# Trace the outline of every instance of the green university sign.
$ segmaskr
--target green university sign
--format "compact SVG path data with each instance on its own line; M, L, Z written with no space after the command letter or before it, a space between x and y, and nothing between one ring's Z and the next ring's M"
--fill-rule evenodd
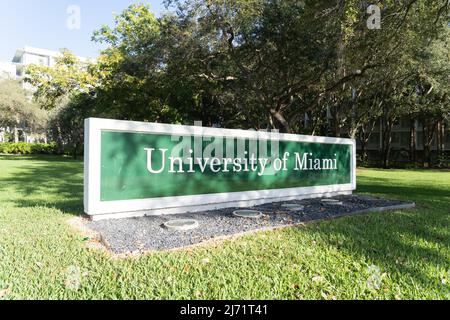
M316 197L351 193L355 188L355 140L282 134L277 133L207 128L98 119L87 119L85 140L85 211L95 219L199 211L219 208L247 206L296 198Z

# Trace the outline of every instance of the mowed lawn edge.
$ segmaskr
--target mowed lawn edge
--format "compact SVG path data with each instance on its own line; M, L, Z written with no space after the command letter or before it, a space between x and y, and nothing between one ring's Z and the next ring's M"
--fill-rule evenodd
M450 299L450 217L449 213L450 193L450 172L435 170L396 170L358 169L358 193L417 202L417 209L371 214L313 223L306 226L256 233L218 244L173 252L160 252L129 259L114 259L101 250L89 248L85 237L69 225L68 221L83 212L83 165L81 161L55 156L0 156L0 299Z

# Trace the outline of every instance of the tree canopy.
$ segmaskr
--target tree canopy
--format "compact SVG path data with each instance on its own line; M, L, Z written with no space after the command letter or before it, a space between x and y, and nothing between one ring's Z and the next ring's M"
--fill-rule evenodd
M388 138L393 124L403 114L435 119L434 124L448 117L449 111L449 25L449 0L388 0L378 5L381 15L380 28L368 28L371 10L366 0L285 0L166 0L169 12L157 18L146 5L138 4L132 5L114 18L114 25L101 27L92 39L107 46L95 63L82 67L73 55L65 50L55 68L33 67L28 70L28 81L38 88L34 98L46 108L54 109L61 98L70 93L87 97L76 101L89 101L89 110L83 109L84 114L142 121L177 123L190 123L200 119L205 125L235 128L278 129L285 132L355 137L367 140L376 119L382 117ZM389 155L390 139L383 144L385 154Z
M30 129L36 132L41 132L45 130L47 118L47 114L35 104L29 101L25 91L22 87L19 82L12 80L0 80L0 128L9 128L14 130L14 138L16 142L18 140L17 131L19 129Z

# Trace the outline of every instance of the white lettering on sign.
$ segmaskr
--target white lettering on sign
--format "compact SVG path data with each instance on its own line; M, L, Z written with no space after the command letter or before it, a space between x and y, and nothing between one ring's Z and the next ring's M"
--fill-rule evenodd
M269 168L276 171L288 171L287 163L290 155L287 151L282 158L273 159L256 157L255 153L250 155L250 157L240 158L196 157L192 157L193 151L189 149L190 157L166 157L168 149L162 149L146 148L147 158L147 168L150 173L155 174L159 174L165 171L168 165L168 173L193 173L197 172L194 164L198 165L199 172L204 173L207 168L213 173L226 172L224 173L233 172L237 173L242 172L257 172L258 176L263 176ZM295 157L295 164L294 171L302 171L311 170L315 171L328 170L338 170L337 159L336 153L333 158L315 158L313 153L294 153ZM160 165L153 165L154 153L159 160ZM183 164L188 164L186 169Z
M335 158L333 159L325 159L313 158L313 153L304 153L302 157L299 153L296 153L296 165L294 169L295 171L304 170L337 170L337 156L338 155L334 154Z

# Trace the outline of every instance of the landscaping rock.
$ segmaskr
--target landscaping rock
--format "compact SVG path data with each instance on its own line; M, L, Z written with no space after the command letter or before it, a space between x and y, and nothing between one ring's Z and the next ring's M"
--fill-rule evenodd
M88 226L101 234L103 240L113 252L118 254L131 252L174 249L193 245L219 237L230 236L247 232L290 225L297 225L312 221L359 214L367 212L381 211L385 209L406 208L413 206L413 204L396 200L389 200L365 196L361 197L353 195L334 198L345 205L327 205L319 199L312 199L298 200L265 204L248 209L263 212L262 219L252 219L238 218L232 214L237 210L246 210L241 208L232 208L196 213L189 213L178 215L154 216L116 220L89 222ZM202 226L191 230L179 231L160 227L171 220L194 219ZM301 212L291 210L294 205L298 208L302 208ZM288 203L290 208L285 208Z
M234 216L240 218L254 219L258 219L262 217L263 216L262 212L254 210L237 210L233 212L233 214Z

